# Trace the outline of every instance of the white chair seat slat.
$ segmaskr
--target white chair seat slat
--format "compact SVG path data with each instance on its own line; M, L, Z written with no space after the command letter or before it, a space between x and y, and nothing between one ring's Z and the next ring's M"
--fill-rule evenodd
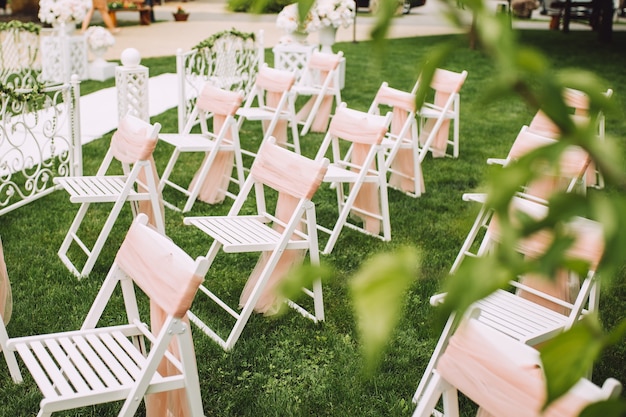
M225 252L242 252L271 250L275 248L281 237L280 233L268 226L262 221L263 217L257 216L242 216L238 217L223 217L191 218L188 223L197 227L221 243Z
M85 339L84 337L73 337L72 340L86 360L92 367L103 382L108 387L114 387L119 385L119 381L108 368L107 364L103 361L92 347Z
M215 148L215 144L209 136L201 134L160 134L159 139L173 146L177 147L180 152L207 152L211 151Z
M71 395L75 393L75 391L68 383L65 377L45 347L43 343L36 341L30 345L30 348L36 357L48 377L60 395Z
M254 121L263 120L270 120L275 116L275 112L272 110L267 110L260 108L240 108L237 112L238 116L244 117L249 120L256 120ZM280 112L279 117L280 119L285 118L288 114Z
M343 182L356 182L358 175L358 173L349 170L341 167L334 164L330 164L327 172L324 178L324 182L330 182L334 181Z
M502 332L524 342L532 339L539 334L546 339L552 334L564 328L567 321L567 317L554 311L508 292L499 290L490 296L477 302L482 313L478 320L488 322Z
M82 376L93 390L100 390L105 388L105 386L81 353L77 349L73 342L68 337L60 337L58 340L60 344L67 354Z
M128 354L125 348L122 348L120 344L121 340L116 339L110 334L101 334L100 339L108 349L110 353L114 356L116 360L131 376L133 380L136 380L141 371L141 365L135 362ZM124 338L127 344L132 346L131 342Z
M110 333L112 337L113 337L120 347L122 347L127 355L137 364L142 367L145 362L145 357L133 341L128 339L122 332L115 331Z
M15 344L15 349L23 361L45 397L52 398L59 396L53 385L49 381L46 373L39 363L39 362L32 353L29 347L24 343Z
M133 383L133 378L127 371L118 361L116 357L110 352L108 348L98 336L92 334L87 336L85 339L94 349L102 359L105 364L122 384L128 385Z
M66 188L70 195L71 202L82 202L86 199L90 200L96 197L104 200L101 201L115 201L119 198L119 194L123 188L126 177L118 176L120 177L79 177L68 179L68 181L63 181L63 184L71 188Z
M54 338L46 340L46 346L52 354L62 372L69 380L71 384L77 392L85 392L90 390L90 388L81 374L71 360L72 359L69 354L63 351L58 340Z

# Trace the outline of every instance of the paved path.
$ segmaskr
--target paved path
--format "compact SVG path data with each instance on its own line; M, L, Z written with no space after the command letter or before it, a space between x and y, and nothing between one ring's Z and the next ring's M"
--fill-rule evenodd
M167 2L154 7L156 23L146 26L135 25L122 28L122 32L116 36L116 45L107 52L105 59L119 59L121 52L130 46L138 49L143 57L170 56L175 55L177 48L188 50L200 41L219 31L234 28L244 31L252 31L256 33L260 30L264 30L264 47L273 47L284 34L275 24L276 15L258 15L228 12L224 0L194 0L186 2ZM435 35L459 32L445 20L441 12L442 3L438 0L428 0L425 6L412 9L411 13L394 18L389 38L397 38ZM370 14L358 12L356 25L348 28L338 28L337 41L367 40L375 20ZM174 22L172 12L180 5L191 14L188 22ZM526 22L515 20L516 27L524 25L541 29L548 29L548 20ZM118 15L119 20L139 20L138 13L125 12ZM317 34L308 35L310 41L317 42ZM98 21L99 16L96 12L93 22ZM490 0L495 11L496 1Z

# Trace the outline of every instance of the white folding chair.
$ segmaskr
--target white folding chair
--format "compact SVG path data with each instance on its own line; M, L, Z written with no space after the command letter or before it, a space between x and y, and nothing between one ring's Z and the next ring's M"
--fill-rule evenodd
M12 296L11 285L9 280L1 239L0 242L0 349L1 349L11 376L14 382L18 383L22 382L22 377L14 353L7 348L8 334L6 328L10 320L12 313L13 301Z
M197 217L186 217L183 224L195 226L214 239L207 255L209 262L213 262L220 249L227 253L262 252L261 258L249 278L239 300L240 312L234 310L214 292L203 286L199 289L234 318L235 323L227 337L223 338L200 318L196 308L189 318L225 350L230 350L237 341L253 310L266 314L273 313L281 303L276 287L294 265L301 263L308 250L311 264L319 265L319 254L316 229L315 209L311 199L319 186L328 166L328 160L312 160L282 148L276 144L274 138L270 138L261 147L244 185L227 216ZM287 299L288 305L304 316L316 322L324 320L324 314L321 281L314 280L313 288L304 290L313 301L313 312ZM242 215L242 207L254 188L257 211L255 215ZM266 189L278 191L275 215L269 214L265 195Z
M556 191L561 190L567 192L578 191L585 192L585 177L589 172L590 157L585 150L577 146L568 146L563 152L558 163L558 169L544 172L536 171L540 174L522 189L523 193L538 199L547 199L549 195ZM487 164L495 164L506 166L515 162L525 155L537 149L555 144L556 139L542 135L526 126L523 126L517 136L508 154L505 159L491 158L487 160Z
M418 139L415 103L415 91L417 83L411 93L389 87L387 83L383 81L367 113L372 114L383 114L388 111L392 111L392 119L390 128L382 142L385 149L385 168L390 174L388 187L396 189L412 197L419 197L425 190L421 165L435 136L431 136L428 143L420 146Z
M566 88L563 92L563 97L565 104L571 111L571 117L575 124L584 125L590 123L589 110L590 104L588 95L581 91L569 88ZM531 132L555 138L559 137L561 132L558 126L540 109L536 113L528 127ZM604 186L604 180L599 172L591 162L587 174L586 182L588 186L602 189ZM597 134L599 140L604 140L605 136L605 115L600 111L595 122L597 126ZM611 98L613 92L610 88L603 93L606 98Z
M245 120L258 121L263 122L263 141L272 136L276 138L276 142L291 149L300 154L300 148L296 115L294 103L290 96L292 88L295 82L295 76L292 72L270 68L265 64L260 69L251 91L243 105L237 112L239 128L241 128ZM254 152L242 148L243 155L256 156ZM292 143L288 143L288 126L291 131Z
M60 258L73 274L80 278L89 275L125 202L130 202L134 216L140 210L152 210L151 221L161 233L165 233L164 220L157 186L158 182L152 154L157 142L157 137L161 126L157 123L152 125L130 115L120 120L119 127L112 137L110 146L95 176L65 177L54 177L54 182L64 188L70 195L70 201L81 205L66 235L58 252ZM87 236L79 237L78 231L92 203L113 203L113 206L91 250L85 242ZM68 252L74 242L86 256L86 260L81 270L69 259ZM122 169L122 175L112 175L108 172L114 161L118 161ZM146 208L140 207L137 203L142 201L149 202L150 206Z
M202 90L182 132L178 134L160 134L159 139L175 148L161 177L159 189L162 193L166 185L171 187L188 197L181 212L190 212L196 199L212 204L220 203L227 196L233 199L237 196L227 189L232 181L240 188L244 181L244 175L237 120L233 117L243 101L243 96L238 92L226 91L206 83ZM204 159L192 180L189 176L185 178L189 185L185 188L177 183L171 178L175 165L182 153L204 153ZM191 130L198 122L202 132L192 134ZM165 205L179 211L176 205L164 201ZM212 132L208 127L207 119L212 119L213 123ZM236 174L233 178L233 164ZM181 170L175 172L182 176Z
M538 351L533 348L512 339L485 325L480 320L481 310L477 309L467 316L451 338L432 373L427 386L414 411L413 417L429 417L433 415L440 415L448 417L459 417L458 391L480 407L479 416L520 416L575 417L589 404L618 397L621 391L621 384L613 378L607 379L601 388L585 378L580 380L564 395L551 404L546 410L542 410L547 391L542 362ZM441 399L443 409L436 409Z
M579 276L575 272L564 269L557 271L552 282L545 277L528 274L510 282L510 290L498 290L474 304L481 310L480 321L513 339L532 346L539 344L570 328L581 316L589 311L597 311L599 303L599 282L595 272L604 252L604 236L601 224L581 217L577 217L564 225L564 229L574 241L565 254L566 258L581 260L588 263L589 270L586 276ZM486 256L500 240L499 224L490 211L483 206L450 272L456 272L466 257ZM450 317L443 330L434 352L414 396L414 403L420 399L441 353L445 348L453 331L454 317ZM539 258L548 248L553 238L552 234L546 231L540 231L522 240L516 250L524 256L533 259ZM538 222L547 216L549 210L544 204L518 196L513 199L510 210L510 219L516 219L520 212ZM431 297L431 304L438 305L446 298L444 293Z
M292 88L293 97L294 101L300 96L310 96L309 100L297 111L297 121L303 125L300 135L305 136L310 130L314 132L326 132L333 105L333 96L337 106L341 101L341 96L339 72L339 66L343 57L343 52L332 54L315 51L310 55L297 83Z
M201 257L195 261L166 237L147 225L147 215L141 214L133 223L95 300L79 330L9 339L7 346L20 356L43 395L38 417L50 416L54 412L114 401L124 402L117 416L133 416L145 395L148 416L153 408L180 407L188 409L190 416L202 417L203 411L193 343L186 319L186 313L208 268L208 261ZM127 324L97 328L100 319L119 282L128 319ZM151 326L141 321L134 287L141 289L150 298ZM170 394L170 401L153 397Z
M338 217L331 229L319 224L317 229L327 234L329 238L322 253L327 254L331 253L344 226L387 241L391 240L391 233L384 154L382 142L391 122L391 112L384 116L371 114L347 108L342 102L331 122L327 133L316 156L317 160L324 158L330 148L331 162L323 181L332 184L337 193ZM363 221L362 226L349 218L351 213Z
M459 154L460 90L468 75L467 70L460 73L438 68L434 73L430 86L434 93L433 102L425 102L422 108L418 110L417 115L420 122L419 139L421 146L431 143L429 147L434 157L442 157L447 155L457 158ZM452 140L449 139L449 128L451 122L453 126ZM447 154L448 145L452 145L452 155Z

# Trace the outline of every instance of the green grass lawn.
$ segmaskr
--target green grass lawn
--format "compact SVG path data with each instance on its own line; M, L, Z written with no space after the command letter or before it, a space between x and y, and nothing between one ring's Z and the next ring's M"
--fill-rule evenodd
M460 47L445 64L445 68L456 71L466 70L470 73L461 93L461 149L459 159L426 159L423 169L427 193L417 200L390 189L389 196L392 221L392 241L387 243L344 229L332 254L322 259L335 271L324 289L326 322L316 325L292 312L276 318L253 315L233 351L227 354L195 328L194 338L206 416L410 416L413 410L411 399L439 334L433 309L427 301L439 288L479 208L460 199L463 193L481 189L488 173L487 157L504 157L523 124L529 123L534 112L516 99L486 102L483 95L493 80L495 69L483 52ZM130 210L124 211L90 277L77 281L62 264L55 253L78 207L70 203L62 190L0 217L0 229L15 302L13 317L8 327L10 337L79 328L131 220ZM394 334L378 373L371 379L362 378L362 364L348 291L350 277L366 258L378 252L391 251L406 244L419 248L423 257L419 275L406 295L403 319ZM521 31L522 40L544 52L555 68L575 67L593 71L606 80L605 88L612 88L621 113L607 115L607 133L623 146L626 135L625 103L626 75L623 48L626 32L615 32L613 45L600 45L592 32ZM346 84L341 96L351 108L366 110L383 80L396 88L410 90L417 77L417 65L431 47L454 36L390 40L382 61L374 59L370 42L336 44L334 50L342 50L346 57ZM23 385L14 385L5 366L0 366L0 416L34 416L41 396L29 376ZM206 278L237 299L247 272L253 267L257 257L220 254ZM193 257L205 254L210 240L193 228L182 226L182 215L166 210L166 233ZM608 329L624 318L626 287L623 273L604 284L601 299L601 318ZM623 343L603 354L592 375L598 384L610 375L626 383L626 347ZM109 136L84 146L84 173L93 174L108 146ZM315 196L318 217L323 219L335 216L335 193L324 186ZM174 71L175 57L142 60L152 75ZM71 416L113 416L118 408L108 405L57 414ZM229 209L230 201L216 207L197 202L190 215L223 214ZM260 127L248 121L241 133L244 148L259 141ZM322 134L310 134L301 139L303 153L312 158L322 139ZM151 119L162 124L164 133L176 131L175 109ZM161 171L170 155L167 145L159 144L154 155ZM111 80L104 83L89 81L80 85L83 94L114 84ZM106 314L105 325L125 318L118 304ZM215 320L226 325L227 319L220 315ZM472 406L466 405L464 415L471 415ZM204 302L197 302L195 308L202 312ZM273 63L270 50L265 59Z

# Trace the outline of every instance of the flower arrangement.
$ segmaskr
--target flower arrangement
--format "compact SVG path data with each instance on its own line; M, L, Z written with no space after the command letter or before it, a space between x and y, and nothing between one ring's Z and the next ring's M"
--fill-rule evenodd
M356 9L356 4L354 0L322 0L314 4L314 8L319 20L320 27L326 27L330 26L337 28L341 26L348 27L353 23Z
M316 14L312 12L313 7L309 12L304 20L300 22L298 7L298 3L294 3L286 6L278 13L276 24L278 28L282 29L288 33L296 33L307 34L316 31L319 25Z
M40 0L39 5L40 7L38 15L41 22L51 24L60 23L64 24L81 22L85 18L86 14L90 7L91 3L84 0Z
M186 10L185 11L182 7L178 6L176 11L175 14L188 14Z
M91 50L95 50L107 48L112 47L115 43L115 38L109 31L104 28L100 26L91 26L85 31L85 36L87 43Z
M347 27L351 25L353 21L356 9L356 4L354 0L318 0L312 6L304 20L300 22L297 3L290 4L284 7L278 15L276 23L278 28L282 29L289 33L309 33L314 32L323 27L327 27L331 26L337 28L340 26Z

